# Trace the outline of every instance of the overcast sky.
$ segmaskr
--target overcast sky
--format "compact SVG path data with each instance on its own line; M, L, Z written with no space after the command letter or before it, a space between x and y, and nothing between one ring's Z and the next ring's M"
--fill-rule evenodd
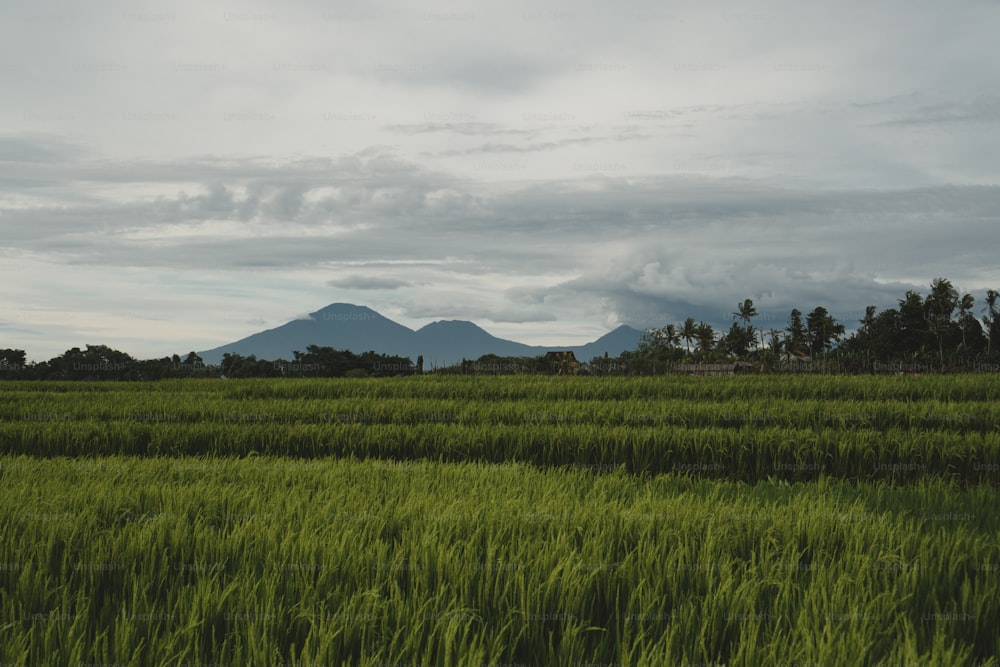
M470 319L496 335L534 344L578 344L624 323L643 329L692 316L725 327L738 301L753 298L763 328L784 327L790 310L823 306L853 329L868 303L890 308L910 288L925 294L932 278L944 276L982 305L986 287L1000 288L1000 187L1000 6L993 0L679 3L399 2L42 0L2 3L0 18L0 346L27 349L29 359L44 360L75 346L107 344L142 358L211 348L339 301L366 305L414 329L437 319Z

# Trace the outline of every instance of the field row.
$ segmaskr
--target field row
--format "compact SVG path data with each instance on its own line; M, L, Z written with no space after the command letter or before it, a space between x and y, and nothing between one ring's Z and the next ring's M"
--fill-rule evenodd
M86 420L82 421L4 423L0 428L0 454L51 457L86 457L116 455L241 457L256 454L305 458L341 457L500 463L521 462L542 466L585 468L596 473L619 469L638 474L673 472L744 481L767 479L804 480L827 476L853 480L891 479L901 483L928 476L943 476L965 483L1000 483L1000 430L988 433L906 429L804 429L751 425L706 428L555 424L463 424L459 423L373 424L301 424L221 422L177 423Z
M235 399L220 395L193 395L144 392L111 397L80 392L52 394L8 394L0 410L0 425L21 422L64 422L87 421L194 424L201 422L295 424L421 424L425 423L515 425L675 426L692 428L715 427L774 427L826 429L871 429L883 431L894 428L983 433L1000 432L1000 402L926 400L915 402L898 400L870 401L804 399L795 401L754 397L724 401L708 400L637 398L629 401L583 400L576 399L537 401L397 398L275 399Z
M312 664L559 665L964 664L1000 665L1000 524L997 488L980 485L962 489L940 480L925 480L906 487L821 481L809 485L721 483L674 476L651 478L520 466L337 460L108 458L89 461L0 457L0 617L4 630L0 664Z
M964 484L1000 481L1000 401L987 398L997 383L980 377L853 378L845 377L781 378L762 377L686 378L420 377L376 380L193 381L152 383L5 383L0 416L0 454L79 457L125 455L240 457L255 454L310 458L343 457L449 461L514 462L606 472L620 468L632 473L676 472L742 481L766 479L805 480L826 476L855 480L884 479L907 483L928 476L946 476ZM919 398L819 398L815 395L916 393L921 388L934 390ZM983 391L976 399L955 399L971 386ZM784 398L789 385L812 397Z
M669 400L724 401L754 399L876 401L1000 401L1000 374L893 376L756 375L706 378L682 376L639 377L467 376L440 376L428 375L382 379L324 379L166 380L153 383L25 381L1 381L0 389L5 395L38 397L68 392L113 395L123 398L146 394L163 395L179 392L192 399L222 398L227 399L398 399L486 401L595 401Z

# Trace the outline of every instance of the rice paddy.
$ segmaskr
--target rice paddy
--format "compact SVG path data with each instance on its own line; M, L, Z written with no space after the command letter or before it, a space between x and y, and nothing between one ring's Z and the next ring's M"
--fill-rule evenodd
M1000 446L1000 382L982 375L933 377L523 378L416 377L385 380L178 381L151 384L10 382L0 386L0 665L124 665L1000 665Z

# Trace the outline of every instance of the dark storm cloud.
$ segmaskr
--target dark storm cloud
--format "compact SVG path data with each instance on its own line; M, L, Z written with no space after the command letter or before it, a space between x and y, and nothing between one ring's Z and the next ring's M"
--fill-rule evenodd
M738 299L749 297L776 322L791 308L822 304L846 321L870 302L882 306L942 275L969 289L1000 286L992 238L998 225L997 164L1000 106L995 90L1000 58L989 46L1000 28L1000 9L993 3L964 0L948 4L902 2L811 5L774 0L749 8L735 1L618 7L591 1L549 7L518 0L503 7L387 4L334 7L314 0L186 2L150 9L115 0L93 4L51 0L45 6L11 3L0 26L0 281L10 293L0 309L40 301L62 310L83 309L76 331L95 331L109 303L143 303L153 290L179 328L170 336L199 336L217 309L210 303L197 313L188 304L236 292L244 310L263 313L276 303L310 313L333 287L359 290L371 303L412 318L483 317L499 323L559 321L558 329L625 322L643 327L690 315L723 325ZM166 336L161 325L134 336L151 340ZM44 323L28 328L49 336L66 334Z
M1000 188L980 186L919 188L884 191L806 191L762 187L746 180L701 178L579 179L500 189L389 160L396 168L379 172L366 159L295 165L299 185L289 185L287 169L255 170L249 188L216 181L204 184L204 193L89 206L4 211L9 238L25 251L52 255L72 264L181 267L193 269L322 267L345 263L383 264L377 275L354 271L327 284L354 289L395 290L414 287L405 262L436 261L436 271L472 277L494 273L526 276L552 270L577 274L577 278L509 293L509 297L524 304L530 322L552 316L551 304L599 298L624 321L639 325L641 318L627 319L631 313L719 315L735 295L757 298L761 312L782 311L803 302L826 301L830 310L847 310L900 295L899 284L922 284L938 274L970 281L996 274L997 260L990 249L968 239L990 237L999 221ZM494 315L515 322L515 310L494 307Z

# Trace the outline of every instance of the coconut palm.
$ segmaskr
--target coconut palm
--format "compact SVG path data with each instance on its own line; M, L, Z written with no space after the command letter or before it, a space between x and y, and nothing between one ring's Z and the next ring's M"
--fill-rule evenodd
M923 309L927 327L937 340L938 345L940 369L944 368L943 342L953 313L958 306L959 296L957 291L949 280L942 278L935 278L931 284L931 291L925 299Z
M698 333L698 326L692 317L688 317L685 321L679 334L686 342L688 355L690 355L691 349L691 342L697 339Z
M757 316L758 312L755 307L752 300L748 298L737 305L738 311L731 314L733 317L740 320L746 325L750 334L750 338L756 343L753 329L750 325L751 319ZM761 347L763 347L763 330L761 333Z
M869 334L871 333L871 328L874 322L876 309L876 305L867 305L864 317L860 322L862 325L862 331Z
M696 335L699 351L706 353L711 350L715 342L715 331L711 325L701 320L697 326L697 331Z
M963 350L967 349L966 340L966 321L974 306L974 297L970 294L967 293L962 296L958 302L959 321L962 334L962 344Z
M732 314L734 318L742 321L746 324L750 324L751 318L756 317L758 313L751 299L745 299L743 302L738 304L738 311L733 313Z
M982 311L987 314L982 320L987 329L988 336L987 343L987 357L991 352L991 345L993 337L994 326L997 317L1000 313L997 306L998 298L1000 298L1000 292L993 289L988 289L986 296L986 305Z
M660 330L663 341L669 349L678 346L681 339L681 335L675 324L669 323Z

